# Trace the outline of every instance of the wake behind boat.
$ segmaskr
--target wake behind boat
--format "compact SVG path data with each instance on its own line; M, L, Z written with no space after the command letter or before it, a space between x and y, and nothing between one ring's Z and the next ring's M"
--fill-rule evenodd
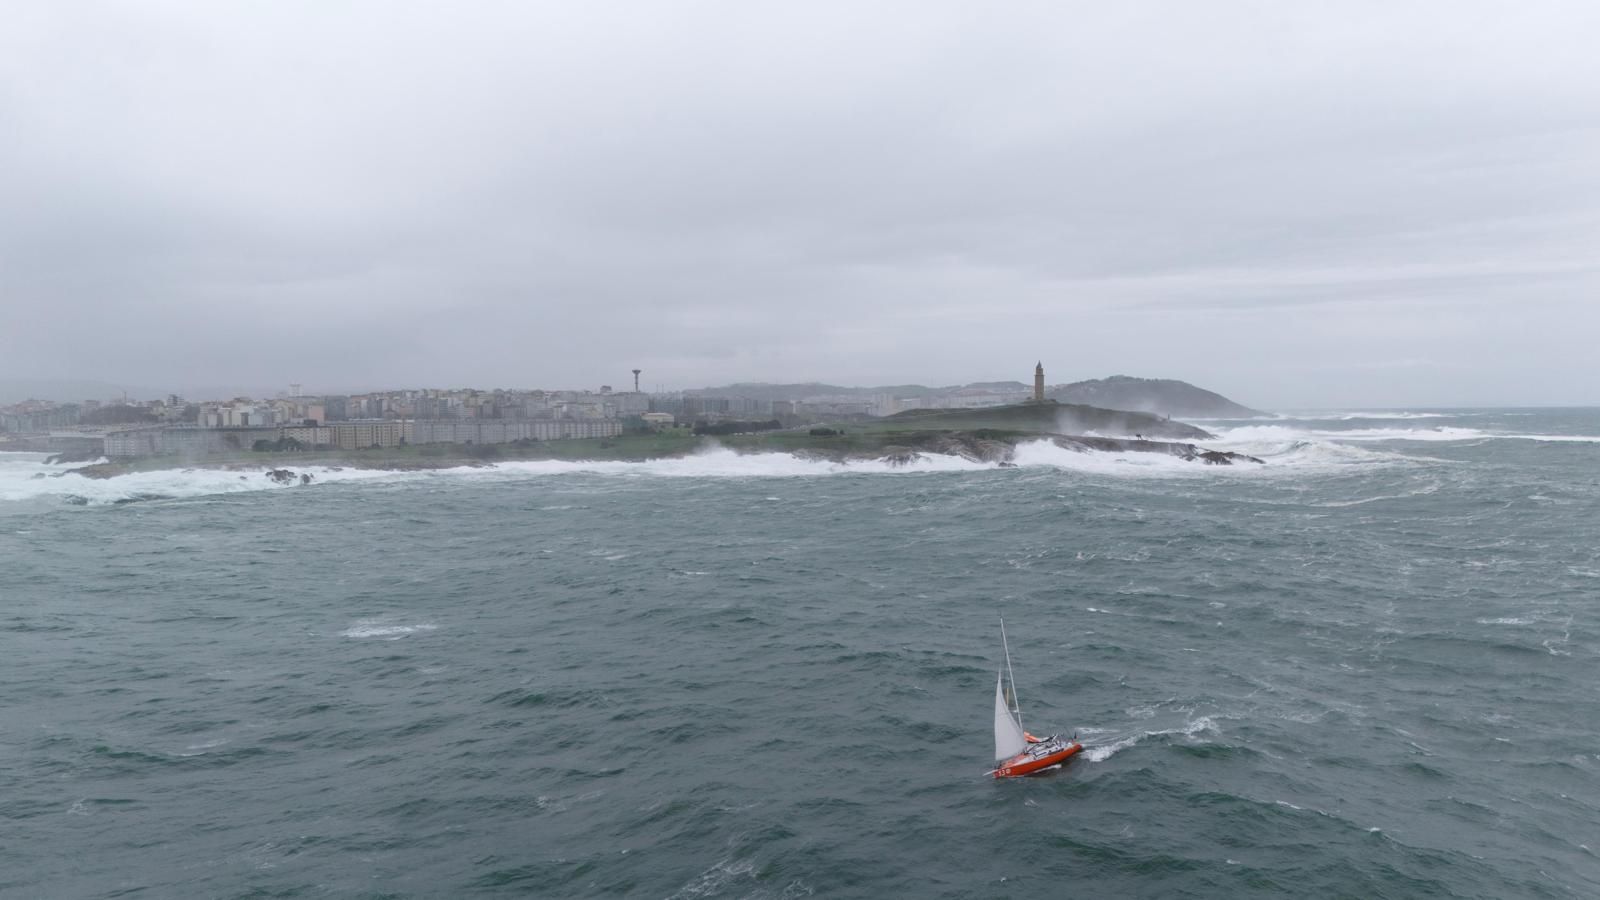
M1016 702L1016 691L1002 619L1002 638L1006 661L1006 670L997 673L994 728L996 768L992 771L995 778L1019 777L1050 769L1063 763L1084 748L1075 739L1065 740L1057 736L1038 738L1028 733L1022 726L1020 710ZM1011 697L1008 705L1005 689L1007 675L1011 676Z

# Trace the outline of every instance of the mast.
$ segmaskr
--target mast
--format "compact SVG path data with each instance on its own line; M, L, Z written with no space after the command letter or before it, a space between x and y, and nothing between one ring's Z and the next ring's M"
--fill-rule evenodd
M1005 655L1007 672L1011 685L1012 711L1015 715L1018 726L1021 727L1020 707L1015 686L1014 673L1012 669L1004 626L1003 615L1000 621L1002 633L1002 638Z

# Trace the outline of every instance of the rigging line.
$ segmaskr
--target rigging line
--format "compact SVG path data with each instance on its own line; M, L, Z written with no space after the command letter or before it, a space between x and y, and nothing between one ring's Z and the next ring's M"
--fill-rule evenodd
M1015 684L1014 673L1012 669L1007 640L1002 616L1000 620L1007 670L1011 686L1012 711L1015 715L1017 727L1022 728L1019 702Z

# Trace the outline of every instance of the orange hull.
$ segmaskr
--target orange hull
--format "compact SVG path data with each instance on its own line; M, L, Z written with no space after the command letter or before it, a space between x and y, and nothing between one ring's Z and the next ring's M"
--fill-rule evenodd
M1082 745L1074 740L1057 751L1036 756L1026 751L1002 762L994 772L994 777L1001 778L1025 776L1062 763L1082 750Z

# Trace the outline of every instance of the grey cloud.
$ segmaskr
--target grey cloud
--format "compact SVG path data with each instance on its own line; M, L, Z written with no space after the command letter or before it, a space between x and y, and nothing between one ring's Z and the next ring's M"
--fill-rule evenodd
M1059 381L1119 372L1187 378L1255 405L1594 401L1600 383L1561 354L1600 330L1592 249L1600 236L1600 65L1587 42L1600 14L1577 4L1358 4L1335 11L1285 4L792 5L685 3L628 8L305 3L223 12L207 3L131 9L51 4L25 7L0 39L0 176L0 375L74 377L160 386L320 384L328 388L447 384L562 387L621 382L632 366L669 388L738 380L959 381L1013 377L1041 356Z

